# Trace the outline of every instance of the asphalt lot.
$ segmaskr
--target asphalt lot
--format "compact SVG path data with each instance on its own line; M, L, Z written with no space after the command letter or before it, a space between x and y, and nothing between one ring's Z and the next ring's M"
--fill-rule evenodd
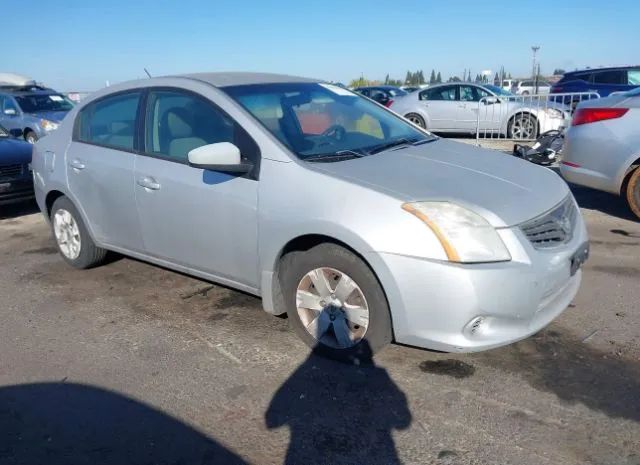
M585 269L582 289L570 308L555 322L533 338L508 347L474 355L445 354L392 345L376 358L376 368L351 367L313 357L289 329L287 320L263 313L259 299L137 261L116 257L106 266L87 271L72 270L59 258L44 220L32 207L2 207L0 214L0 464L174 464L233 463L272 464L288 463L337 465L342 464L640 464L640 229L614 196L575 188L592 238L592 256Z

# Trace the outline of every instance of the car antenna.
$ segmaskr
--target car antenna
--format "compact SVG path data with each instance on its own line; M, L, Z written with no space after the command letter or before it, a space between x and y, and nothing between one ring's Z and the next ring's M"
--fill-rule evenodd
M143 68L143 69L149 78L152 78L151 74L149 72L146 68Z

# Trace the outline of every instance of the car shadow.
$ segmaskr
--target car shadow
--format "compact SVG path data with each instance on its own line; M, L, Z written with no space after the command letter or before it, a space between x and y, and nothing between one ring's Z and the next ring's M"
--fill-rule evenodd
M413 420L405 395L393 381L385 369L374 364L370 348L366 341L360 344L361 352L356 366L327 359L312 353L279 388L273 397L265 415L266 426L270 429L288 426L291 436L284 464L302 464L308 465L321 464L341 465L346 464L391 465L400 463L392 436L393 429L407 429Z
M631 211L622 197L606 192L596 190L585 187L569 184L570 188L580 207L585 209L596 210L614 217L626 220L634 221L638 221Z
M152 407L117 393L92 386L60 382L8 386L0 388L0 463L5 465L30 464L64 465L181 464L246 464L244 460L217 442L178 420Z
M0 206L0 220L8 219L12 219L32 214L39 213L40 211L35 200L27 201L24 202Z

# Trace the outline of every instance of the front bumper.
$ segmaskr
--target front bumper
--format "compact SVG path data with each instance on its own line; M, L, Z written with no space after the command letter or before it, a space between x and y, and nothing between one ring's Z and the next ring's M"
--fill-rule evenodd
M579 289L581 278L580 269L571 277L571 257L589 240L582 218L579 218L572 240L560 247L546 250L536 250L518 228L502 229L500 233L513 258L510 262L486 264L463 265L384 253L374 254L384 272L379 274L390 304L396 342L447 352L474 352L502 346L528 337L546 326L569 306Z

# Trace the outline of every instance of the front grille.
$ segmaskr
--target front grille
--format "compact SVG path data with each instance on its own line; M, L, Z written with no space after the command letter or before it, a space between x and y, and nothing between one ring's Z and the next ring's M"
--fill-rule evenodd
M569 197L552 210L521 225L520 228L535 248L540 249L552 248L569 242L573 236L574 228L575 228L578 211L571 196Z
M6 178L20 176L22 173L22 164L14 164L12 165L0 165L0 178Z

